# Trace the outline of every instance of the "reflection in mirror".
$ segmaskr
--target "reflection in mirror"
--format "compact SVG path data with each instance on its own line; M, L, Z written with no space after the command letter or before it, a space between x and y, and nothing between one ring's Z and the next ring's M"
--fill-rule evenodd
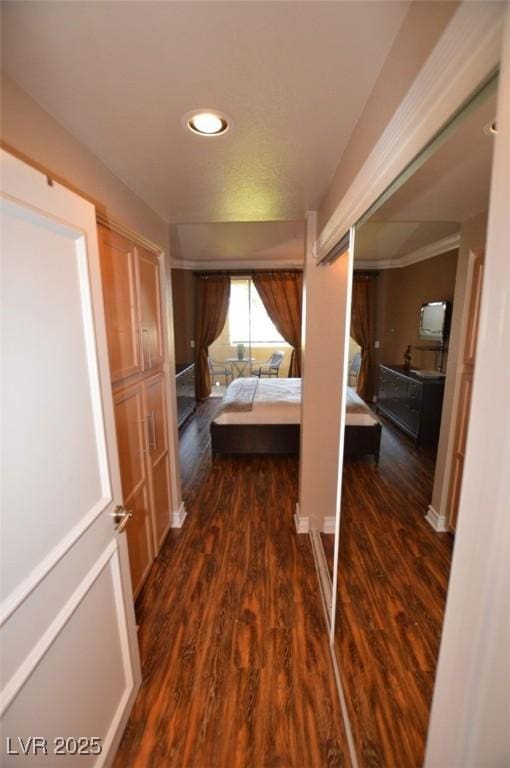
M359 766L422 766L452 555L473 369L494 139L483 128L494 120L496 109L495 86L480 95L412 176L408 177L356 228L352 298L344 463L343 467L334 645ZM323 533L323 544L332 568L334 548L331 537Z

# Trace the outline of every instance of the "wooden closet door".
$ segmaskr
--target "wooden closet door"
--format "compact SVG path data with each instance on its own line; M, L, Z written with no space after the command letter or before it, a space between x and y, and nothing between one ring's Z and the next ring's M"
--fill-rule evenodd
M154 545L157 551L160 547L170 525L171 514L170 507L170 486L167 417L164 375L160 374L145 382L145 403L147 419L149 450L148 454L151 472Z
M163 359L162 325L160 291L159 262L157 257L141 247L137 247L138 264L140 328L142 336L141 344L143 357L143 370L148 370L162 363Z
M454 532L456 528L462 482L470 412L472 389L476 351L484 265L484 251L475 255L470 292L468 316L468 323L464 345L460 381L459 398L456 416L455 439L452 461L448 503L449 511L449 526Z
M150 491L146 468L147 440L146 425L144 417L143 386L138 384L115 395L114 400L116 427L122 486L124 507L133 513L126 528L130 565L134 597L138 594L154 558L154 553L150 507Z
M100 225L98 229L102 279L111 379L115 382L142 370L141 341L139 336L136 282L135 249L133 244L126 238Z

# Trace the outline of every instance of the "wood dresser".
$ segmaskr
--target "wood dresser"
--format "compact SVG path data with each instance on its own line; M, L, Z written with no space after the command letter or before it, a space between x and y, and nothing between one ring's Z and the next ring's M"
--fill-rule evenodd
M133 592L137 596L171 524L170 467L165 373L163 369L164 349L160 280L159 256L126 236L99 224L98 233L104 305L124 507L132 513L126 527Z
M377 406L377 410L387 417L419 444L436 444L439 437L444 389L444 376L424 377L410 371L406 371L403 366L391 365L379 365L379 384Z

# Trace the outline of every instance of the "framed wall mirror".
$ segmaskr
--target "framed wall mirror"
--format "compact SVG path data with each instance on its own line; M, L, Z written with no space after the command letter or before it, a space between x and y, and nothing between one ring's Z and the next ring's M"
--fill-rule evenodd
M360 452L344 456L339 496L341 500L336 531L320 533L333 590L331 618L332 639L359 767L378 765L422 765L453 550L473 370L476 359L476 340L492 163L497 84L493 78L356 225L354 237L350 329L348 344L346 428L356 426Z

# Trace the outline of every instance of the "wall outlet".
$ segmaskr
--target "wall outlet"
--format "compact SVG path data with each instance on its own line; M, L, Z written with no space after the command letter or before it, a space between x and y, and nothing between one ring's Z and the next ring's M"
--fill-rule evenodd
M194 349L195 347L195 340L191 339L193 340L190 340L190 348Z
M374 343L374 347L375 349L379 349L380 347L380 341L378 340L377 339Z

